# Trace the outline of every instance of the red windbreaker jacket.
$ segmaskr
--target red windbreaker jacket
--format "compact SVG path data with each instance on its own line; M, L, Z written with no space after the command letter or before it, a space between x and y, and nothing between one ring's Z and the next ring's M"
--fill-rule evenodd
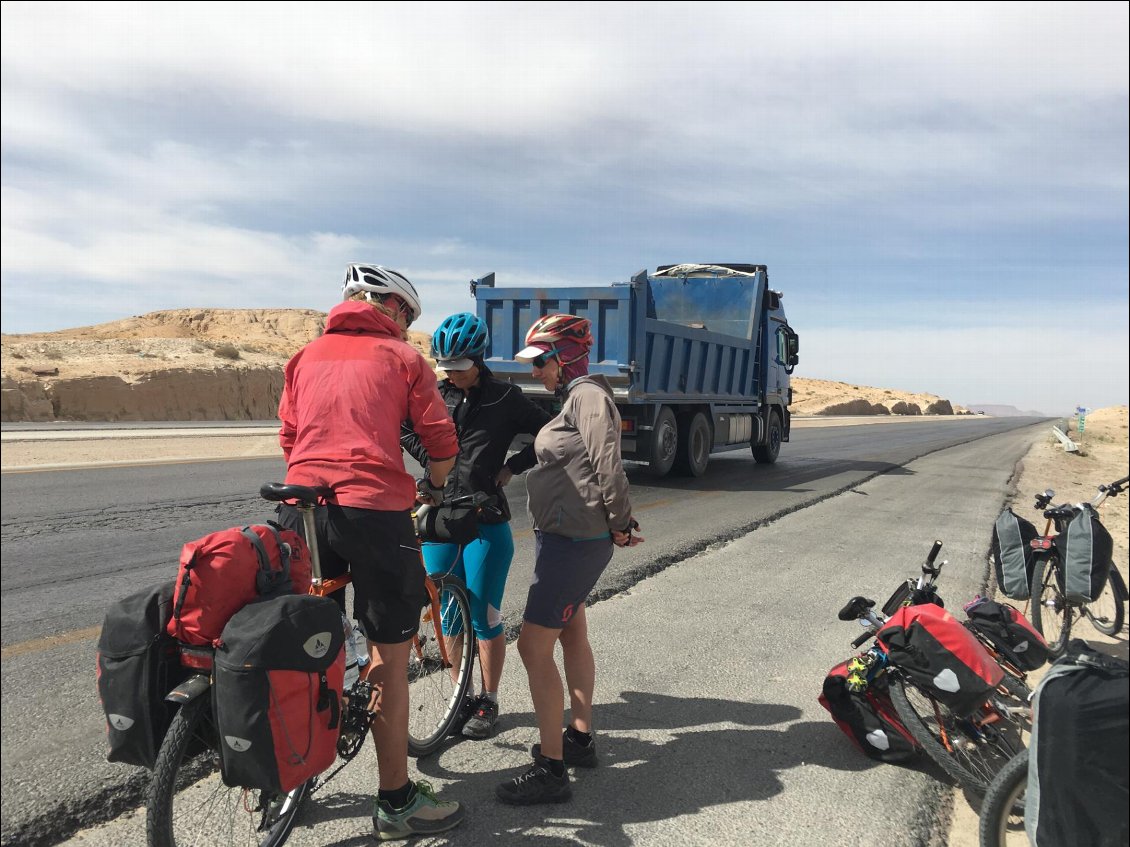
M336 305L328 315L324 335L306 345L288 362L279 410L281 446L288 465L287 483L333 487L339 505L394 512L410 508L415 500L415 481L405 470L400 442L401 422L409 420L432 458L452 458L459 451L455 428L437 386L437 377L422 355L401 339L400 326L365 302L349 301Z

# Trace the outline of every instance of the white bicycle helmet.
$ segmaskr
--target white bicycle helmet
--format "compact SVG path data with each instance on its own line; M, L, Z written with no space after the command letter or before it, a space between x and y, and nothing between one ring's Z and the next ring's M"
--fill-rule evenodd
M417 321L423 311L415 288L407 278L398 272L378 265L352 263L347 266L343 288L343 299L347 299L353 294L364 291L379 295L393 294L401 298L408 306L412 313L412 321Z

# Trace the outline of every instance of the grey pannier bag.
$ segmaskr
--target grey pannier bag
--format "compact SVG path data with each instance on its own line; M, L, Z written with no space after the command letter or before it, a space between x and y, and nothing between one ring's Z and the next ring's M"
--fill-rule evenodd
M1010 599L1024 600L1029 598L1034 561L1034 552L1029 543L1039 536L1036 528L1030 521L1018 516L1009 508L1000 514L994 525L992 540L992 550L996 579L1001 592Z
M1112 537L1099 520L1096 510L1090 504L1084 503L1062 532L1055 539L1055 545L1061 559L1062 589L1067 601L1086 603L1095 601L1102 592L1109 578L1113 549Z

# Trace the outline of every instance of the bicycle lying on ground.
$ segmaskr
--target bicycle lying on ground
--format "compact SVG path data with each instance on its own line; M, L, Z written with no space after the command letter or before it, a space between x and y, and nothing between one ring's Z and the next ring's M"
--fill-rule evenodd
M212 658L211 649L180 646L181 663L192 673L165 698L179 706L159 751L147 800L147 847L186 847L190 845L252 845L278 847L289 837L302 802L326 784L362 750L373 716L368 710L373 687L360 675L344 692L337 768L312 778L285 795L225 785L221 776L218 732L210 697ZM408 671L410 687L409 753L418 757L435 752L452 731L471 681L476 645L466 588L458 578L447 573L430 575L425 581L428 597L412 640ZM260 495L271 502L294 502L302 514L305 539L315 538L314 509L330 491L269 482L261 487ZM316 544L310 544L312 572L311 594L326 597L350 583L349 575L323 579ZM487 498L479 494L448 501L451 505L485 506ZM343 616L347 639L352 637L352 623Z
M1029 615L1032 624L1044 637L1053 656L1062 654L1070 636L1074 617L1085 617L1099 633L1111 636L1121 631L1125 622L1125 611L1128 594L1124 579L1112 561L1106 583L1100 596L1090 603L1079 603L1068 600L1064 593L1062 563L1055 541L1079 511L1079 506L1068 504L1049 506L1056 492L1050 489L1036 496L1035 508L1041 510L1047 522L1043 534L1030 542L1035 555L1031 584L1032 588ZM1097 488L1099 492L1090 504L1097 510L1107 498L1122 493L1130 480L1128 476Z
M1030 725L1031 713L1027 703L1030 691L1021 673L1014 668L1002 666L1003 675L998 688L969 715L960 715L953 711L925 686L915 682L905 671L892 661L883 646L877 643L857 658L865 672L865 684L869 685L883 676L888 687L891 702L900 721L919 745L944 771L963 787L981 793L1007 761L1023 748L1022 733ZM928 604L940 605L935 584L946 562L934 565L943 543L935 541L917 580L911 579L900 585L878 613L874 609L875 601L859 596L853 597L838 613L839 620L859 620L867 630L851 643L855 649L876 636L901 607ZM966 627L993 657L997 656L988 642L973 627Z

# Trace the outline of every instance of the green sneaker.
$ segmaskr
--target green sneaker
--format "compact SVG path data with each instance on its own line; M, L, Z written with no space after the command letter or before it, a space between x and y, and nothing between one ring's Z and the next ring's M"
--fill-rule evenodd
M411 802L401 809L394 809L383 801L377 800L373 817L375 838L382 841L404 839L412 836L433 834L449 830L461 823L465 815L465 809L457 801L439 801L430 784L423 780L416 782L416 792Z

